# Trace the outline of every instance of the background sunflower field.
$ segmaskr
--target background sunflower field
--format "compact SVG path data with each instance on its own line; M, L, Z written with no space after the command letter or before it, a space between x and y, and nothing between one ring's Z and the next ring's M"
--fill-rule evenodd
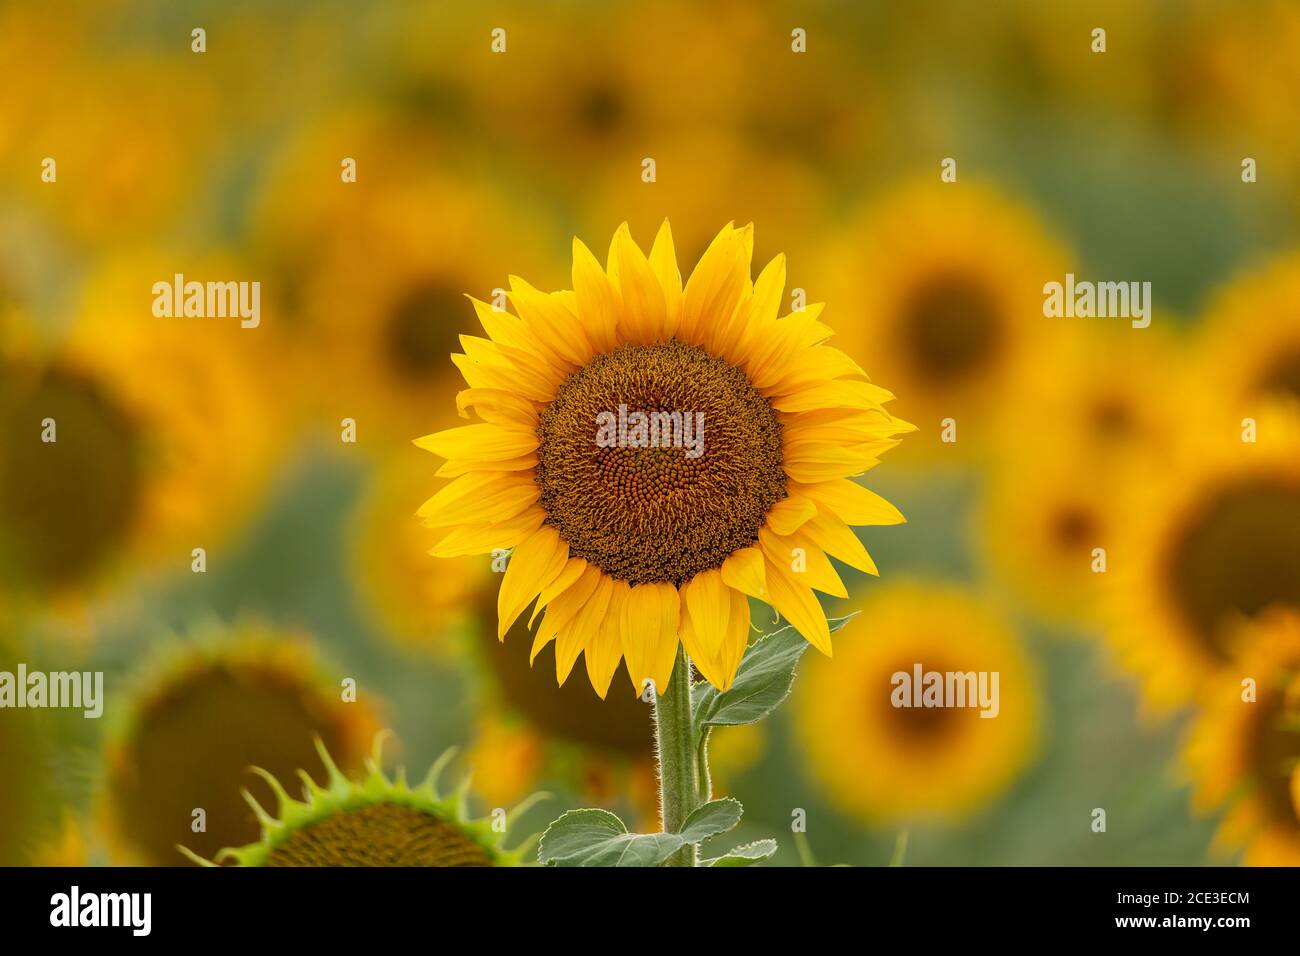
M905 832L908 865L1300 863L1300 125L1300 7L1290 2L779 2L161 2L3 3L0 11L0 474L0 669L104 671L105 712L0 709L0 864L184 864L177 842L205 856L258 836L240 788L270 799L252 764L283 780L320 769L313 732L344 769L359 770L379 727L395 730L391 759L420 768L456 744L480 814L550 790L521 823L538 831L563 807L594 803L649 822L656 811L649 709L628 693L600 701L582 679L556 688L544 661L531 671L520 640L495 641L496 572L486 558L433 561L418 511L433 468L410 439L456 423L453 352L477 324L465 293L490 302L512 273L543 289L566 288L571 237L595 242L625 221L643 245L669 217L683 264L692 263L724 223L755 223L756 259L787 253L791 287L826 308L840 346L897 396L895 412L919 427L871 478L909 522L863 532L881 576L840 569L852 593L829 613L863 612L838 635L834 661L806 656L789 705L760 727L724 728L713 735L714 788L744 799L744 838L779 837L778 864L885 864ZM998 670L1002 712L992 721L887 707L890 674L916 660L938 670ZM154 316L152 287L174 277L261 282L261 322ZM1152 284L1152 320L1044 317L1043 285L1066 277Z

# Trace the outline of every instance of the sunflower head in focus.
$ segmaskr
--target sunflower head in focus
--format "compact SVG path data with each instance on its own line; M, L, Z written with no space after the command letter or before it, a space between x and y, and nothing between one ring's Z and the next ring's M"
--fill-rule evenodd
M861 640L846 641L833 667L818 659L805 666L799 675L805 689L796 697L796 724L812 773L842 812L875 826L917 820L955 821L966 817L1004 792L1025 768L1035 749L1039 722L1035 670L1009 626L990 607L956 588L910 583L884 588L861 606L872 632ZM963 706L896 706L901 673L913 678L919 665L922 673L990 675L984 685L992 701L992 673L998 674L996 709L978 706L978 692Z
M1223 809L1224 813L1215 843L1223 851L1245 850L1243 861L1248 865L1300 865L1300 737L1300 615L1282 610L1264 615L1241 634L1239 658L1206 688L1203 710L1193 726L1183 755L1194 782L1193 800L1199 810Z
M730 686L750 634L749 596L768 602L816 647L830 654L829 628L815 593L847 595L828 554L871 574L876 567L849 525L899 523L898 511L854 480L913 427L885 411L892 394L870 382L854 360L826 342L833 332L820 322L821 304L778 318L785 278L784 256L776 257L751 281L752 227L723 227L683 285L666 221L647 256L623 226L615 233L604 269L581 241L574 240L573 290L546 294L512 276L510 296L516 315L473 302L487 337L462 336L463 353L451 356L469 385L456 398L462 414L476 413L481 422L430 434L415 443L446 459L437 474L452 480L419 509L425 523L445 531L431 553L446 557L513 548L498 596L498 638L503 636L531 603L540 621L531 654L554 642L557 680L564 683L580 654L602 698L623 658L634 689L666 688L680 645L706 679L721 689Z

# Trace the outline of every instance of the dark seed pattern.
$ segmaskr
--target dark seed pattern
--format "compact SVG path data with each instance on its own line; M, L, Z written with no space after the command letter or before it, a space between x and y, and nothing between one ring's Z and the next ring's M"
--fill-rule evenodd
M267 865L274 867L314 867L337 866L370 867L479 867L495 865L486 850L453 825L419 809L393 804L381 804L342 811L295 832L269 854Z
M769 507L786 496L786 476L782 467L782 428L770 402L751 385L743 371L697 347L673 340L651 345L628 345L597 357L563 383L540 418L537 481L547 519L568 543L571 555L585 559L610 576L632 584L658 582L680 585L702 571L718 568L731 553L755 543ZM691 459L684 448L600 447L596 441L600 413L617 413L621 403L628 411L703 413L703 454Z

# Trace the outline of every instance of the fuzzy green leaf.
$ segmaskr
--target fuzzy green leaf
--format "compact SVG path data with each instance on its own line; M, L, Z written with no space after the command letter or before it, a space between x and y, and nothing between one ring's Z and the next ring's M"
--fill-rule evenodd
M736 799L728 797L708 802L698 807L687 816L679 833L686 843L697 844L734 828L739 822L743 813L743 807Z
M659 865L687 843L680 834L630 834L619 817L607 811L598 809L580 809L567 812L550 825L541 838L538 854L539 861L546 865L565 866L653 867Z
M743 657L732 685L727 691L721 692L705 682L695 688L694 724L697 739L706 727L754 723L768 716L789 694L793 683L795 667L809 644L792 626L786 626L760 639L748 648ZM855 614L827 622L832 633L843 627Z
M777 851L777 844L775 840L766 839L739 846L719 857L703 861L702 865L713 867L744 867L753 865L771 857Z

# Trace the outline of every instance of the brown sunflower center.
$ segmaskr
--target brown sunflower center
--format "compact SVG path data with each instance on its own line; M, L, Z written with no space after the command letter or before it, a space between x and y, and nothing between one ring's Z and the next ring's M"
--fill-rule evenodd
M1228 639L1232 617L1239 614L1249 618L1273 604L1300 607L1300 485L1277 479L1256 478L1221 490L1193 514L1180 535L1171 544L1168 582L1173 598L1188 626L1201 637L1211 652L1227 660L1229 653Z
M459 334L471 332L467 318L469 303L453 284L431 281L411 288L398 300L387 316L384 332L385 357L394 372L405 381L417 383L441 376L447 367L448 358L452 353L460 351Z
M915 704L915 695L924 695L925 686L917 687L910 683L906 685L908 706L895 706L895 697L901 692L894 682L894 674L903 673L914 679L914 662L901 662L885 679L882 690L872 686L868 699L884 703L884 724L891 729L891 735L911 746L924 748L943 745L956 730L966 710L948 706L927 706ZM936 668L927 663L924 669L926 673L936 671L941 674L946 672L941 668Z
M137 514L141 490L139 435L131 419L95 383L78 374L56 368L38 371L21 368L0 368L0 580L40 587L61 587L77 581L97 567L121 543Z
M1072 555L1093 542L1098 532L1096 516L1093 512L1080 504L1064 504L1054 512L1051 518L1049 532L1052 540L1062 552Z
M597 357L561 385L553 401L541 414L536 478L547 519L568 542L571 555L585 559L612 577L632 583L663 582L679 585L705 570L718 568L731 553L755 543L769 507L786 496L786 476L782 468L782 430L775 411L739 369L695 346L672 340L654 345L629 345Z
M940 384L953 384L975 372L988 362L1001 344L1002 329L997 306L989 292L982 284L966 276L955 274L934 277L916 288L904 310L903 343L916 368L931 380Z
M293 833L268 855L267 865L273 867L317 867L326 866L359 867L492 867L493 861L484 849L454 825L416 808L382 803L340 812Z
M1267 365L1258 382L1258 391L1264 394L1278 394L1300 398L1300 346L1297 346L1283 353Z
M324 784L324 769L311 741L316 732L345 773L356 769L359 759L350 752L339 720L330 715L328 698L282 674L250 668L221 665L197 672L174 686L143 715L124 754L125 763L112 775L110 791L122 834L152 865L184 865L175 848L179 843L210 859L222 848L240 846L259 839L259 824L239 793L245 788L266 808L275 808L275 796L264 781L248 772L251 765L263 768L279 780L296 779L299 768L309 768L312 778ZM193 808L206 810L206 832L191 832Z
M583 128L594 134L606 135L615 131L621 123L626 110L622 91L612 84L602 83L590 87L578 98L577 103L579 122Z

